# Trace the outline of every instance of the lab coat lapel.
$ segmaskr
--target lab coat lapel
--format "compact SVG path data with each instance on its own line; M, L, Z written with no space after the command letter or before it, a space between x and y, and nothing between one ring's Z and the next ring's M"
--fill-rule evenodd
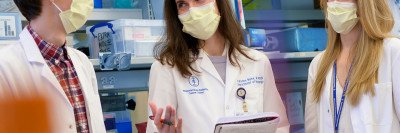
M90 106L89 104L90 102L91 104L90 99L94 97L92 94L94 94L93 89L89 83L92 83L86 79L90 79L86 73L85 75L85 70L81 60L77 54L69 48L67 48L69 57L71 58L73 64L79 80L84 97L85 103L86 103L86 107ZM88 107L87 109L87 113L91 112L90 111Z
M88 79L90 79L89 75L85 73L85 66L83 66L82 62L83 62L75 52L70 49L72 48L67 48L68 52L68 55L71 59L74 66L76 72L78 76L79 82L81 86L82 92L84 96L86 107L86 111L89 122L89 126L90 125L97 122L94 122L94 119L91 119L91 116L95 116L91 113L93 112L91 107L89 106L94 106L89 103L93 103L90 101L95 98L95 94L93 89L94 89L90 83L92 82L88 81ZM91 128L93 127L89 127ZM90 129L92 130L94 129Z
M76 72L78 76L78 80L79 79L82 91L85 97L85 101L87 102L87 99L93 96L89 94L94 94L93 89L89 83L91 82L86 80L91 78L87 76L90 76L86 74L85 75L85 70L81 60L75 52L74 52L69 48L67 48L68 54L71 59L74 66Z
M199 58L201 58L201 61L200 66L202 70L208 73L213 77L221 83L219 84L225 85L225 84L222 80L219 74L215 68L215 67L207 55L203 50L200 50L200 53Z
M42 67L41 77L42 77L48 80L52 85L59 93L63 98L65 103L68 105L71 110L72 110L72 106L68 98L60 84L54 75L54 74L51 70L47 65L48 64L43 64Z
M23 49L26 54L28 61L33 65L38 65L38 66L41 70L41 77L45 79L59 92L60 96L62 96L65 102L70 108L72 111L72 107L65 93L60 84L56 78L54 74L48 66L43 57L32 36L26 28L25 28L20 35L20 39Z
M229 55L228 57L227 55L227 60L228 62L225 64L227 64L226 71L226 85L225 90L226 88L225 95L225 104L228 105L230 105L227 102L231 101L229 96L233 96L231 94L233 89L237 89L238 88L233 88L237 82L235 81L237 80L239 75L240 75L240 68L237 66L233 66L229 61ZM241 65L243 66L243 64L238 64ZM243 61L242 63L244 63Z
M334 129L333 118L333 112L334 112L331 108L331 102L330 98L331 94L332 78L333 74L332 75L333 70L331 67L329 71L327 74L325 84L323 88L322 96L320 102L320 114L321 114L319 118L320 118L320 125L322 128L322 130L321 131L325 133L333 133Z

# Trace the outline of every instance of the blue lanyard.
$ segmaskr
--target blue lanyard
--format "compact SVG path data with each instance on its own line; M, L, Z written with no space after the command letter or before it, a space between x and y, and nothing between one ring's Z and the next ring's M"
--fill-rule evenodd
M351 66L345 82L345 86L344 86L342 95L341 100L339 107L339 111L337 111L336 96L336 86L337 68L337 64L335 60L334 67L334 75L333 80L334 78L333 87L333 96L334 114L334 119L335 129L335 133L337 133L339 129L339 124L342 111L345 98L345 96L349 83L349 79L352 68L352 64Z

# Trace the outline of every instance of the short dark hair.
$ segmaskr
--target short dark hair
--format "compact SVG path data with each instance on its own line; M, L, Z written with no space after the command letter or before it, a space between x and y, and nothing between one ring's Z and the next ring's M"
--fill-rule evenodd
M19 9L23 16L29 21L30 21L36 18L41 14L42 8L42 0L14 0L14 2Z

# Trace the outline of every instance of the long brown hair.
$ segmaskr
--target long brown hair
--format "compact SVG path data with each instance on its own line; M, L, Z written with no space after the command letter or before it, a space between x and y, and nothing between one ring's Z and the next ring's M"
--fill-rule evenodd
M166 24L166 28L165 33L159 44L155 46L154 52L155 58L159 61L164 65L167 64L177 68L183 77L187 77L199 72L190 65L196 61L200 53L199 49L201 48L200 40L182 31L183 26L178 17L178 11L177 6L174 0L165 0L164 9L164 19ZM216 0L216 1L221 17L220 23L218 29L224 38L229 42L230 46L228 52L229 60L231 64L235 66L239 66L237 55L241 54L250 59L251 59L245 52L241 46L245 43L242 29L240 25L236 20L229 2L226 0Z
M378 72L381 59L383 52L383 43L385 38L391 37L390 32L394 25L394 20L386 0L356 0L358 14L360 21L361 33L354 47L350 58L353 58L353 69L351 73L350 80L349 89L346 95L348 98L351 105L356 106L359 102L360 99L363 94L369 94L375 96L374 85L378 80ZM340 35L334 31L330 23L326 20L326 24L328 28L328 45L318 67L315 83L312 85L314 101L319 102L322 94L323 88L329 69L333 65L334 61L338 58L341 51L341 47ZM327 0L321 0L321 7L323 7L326 15L327 4Z

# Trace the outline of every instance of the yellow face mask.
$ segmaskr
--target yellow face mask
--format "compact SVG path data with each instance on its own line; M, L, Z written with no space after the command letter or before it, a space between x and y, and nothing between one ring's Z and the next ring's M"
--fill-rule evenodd
M346 34L350 32L358 22L359 20L356 13L357 12L357 8L355 4L356 3L346 2L340 2L335 1L331 2L328 2L327 14L327 18L331 24L333 28L337 33Z
M219 25L220 19L221 17L217 14L215 12L216 8L215 7L215 2L211 2L211 3L198 7L194 7L190 8L187 12L178 16L180 20L183 25L183 32L189 34L194 37L202 40L206 40L210 38L216 31Z
M71 33L78 30L80 28L86 23L88 17L91 13L94 7L94 3L93 0L72 0L72 1L70 9L71 10L63 11L52 1L53 5L60 11L60 14L59 15L63 24L65 30L67 34Z

